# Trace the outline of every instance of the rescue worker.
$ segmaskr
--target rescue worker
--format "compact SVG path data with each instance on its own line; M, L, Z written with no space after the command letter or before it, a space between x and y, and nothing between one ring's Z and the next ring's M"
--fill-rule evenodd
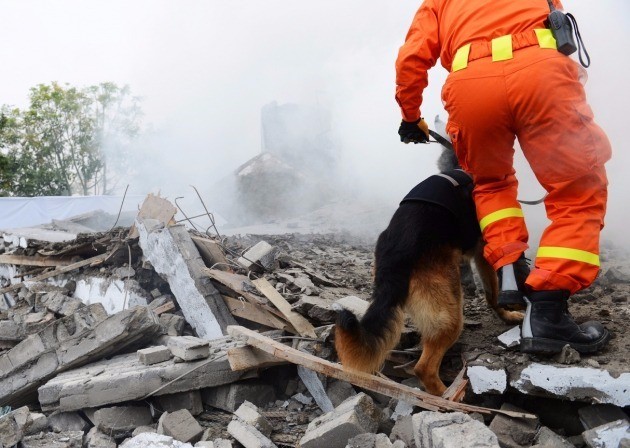
M570 295L591 285L599 271L599 234L604 224L607 196L607 179L604 164L612 156L609 140L594 120L580 79L584 71L574 60L558 51L552 33L544 25L550 10L546 0L516 1L510 0L425 0L417 11L396 62L396 99L402 111L402 122L398 131L402 142L428 142L428 126L421 117L422 93L428 83L427 71L440 59L442 66L450 72L442 90L442 99L449 116L447 130L462 168L471 174L475 183L473 195L479 222L485 242L484 256L499 274L501 294L498 302L506 308L525 299L527 307L522 330L521 350L527 352L556 353L568 344L583 354L598 351L607 343L610 333L598 322L576 323L568 312L567 301ZM528 233L517 197L517 181L513 166L514 144L516 137L537 179L547 192L545 205L550 224L543 232L531 273L523 254L528 247ZM560 1L554 0L555 8L562 9Z

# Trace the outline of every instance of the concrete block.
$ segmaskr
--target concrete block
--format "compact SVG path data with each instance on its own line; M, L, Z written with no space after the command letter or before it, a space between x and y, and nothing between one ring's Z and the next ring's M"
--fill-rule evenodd
M246 400L235 412L235 416L245 423L255 428L268 438L273 429L268 420L262 415L257 407Z
M502 344L509 348L515 347L520 344L521 334L520 326L516 326L503 333L497 337Z
M159 316L159 320L162 327L162 332L167 335L172 336L179 336L183 333L186 320L181 316L169 313L164 313Z
M469 446L493 448L499 448L497 436L482 423L461 412L443 413L425 411L413 415L412 422L416 447L421 448L460 448L464 446Z
M262 383L249 381L236 383L210 389L206 389L202 390L202 396L203 402L207 405L230 412L234 412L243 402L248 401L257 406L263 406L271 402L275 401L275 392L273 386Z
M485 366L469 366L467 369L467 373L472 389L475 394L494 393L502 394L507 389L507 375L505 369L491 369Z
M175 364L174 360L148 366L141 363L135 353L119 356L94 363L87 366L60 374L38 389L40 405L44 411L60 410L67 411L89 408L95 408L107 405L142 399L153 392L158 396L229 384L240 379L244 373L232 371L225 353L237 343L228 338L212 341L213 361L203 360Z
M197 444L195 444L195 448L234 448L230 440L218 438L213 441L197 442ZM201 445L204 444L204 443L209 445Z
M366 312L369 306L369 302L366 301L355 296L347 296L338 300L333 304L332 308L337 311L344 309L351 311L357 318L361 319Z
M55 432L67 432L86 431L90 427L89 423L85 420L76 412L60 412L52 414L48 418L48 427Z
M143 433L137 435L130 439L125 440L118 448L193 448L193 444L178 441L170 436L153 433Z
M12 411L0 417L0 447L10 447L17 444L25 435L27 428L32 422L29 409L25 406Z
M409 448L416 448L413 425L412 422L412 415L408 416L400 417L396 422L390 434L390 439L392 442L401 441Z
M522 393L537 395L543 394L562 399L613 404L620 407L630 406L630 396L627 392L630 388L630 371L613 376L608 371L587 367L559 367L552 365L533 363L527 366L517 374L511 376L510 385Z
M368 432L375 432L378 427L381 415L381 411L375 406L373 400L363 392L345 401L332 412L327 413L314 420L309 424L306 432L300 441L300 447L305 448L316 448L324 446L328 448L344 448L348 440L357 435Z
M140 426L134 429L132 433L132 437L134 437L140 434L145 433L156 433L157 435L157 424L154 424L150 426Z
M255 428L237 419L233 419L229 424L227 429L229 434L233 437L246 448L277 448L277 446L268 438Z
M139 307L126 310L108 317L101 304L93 304L78 310L74 315L57 320L40 332L30 336L0 357L0 405L16 405L28 401L40 385L64 371L84 365L95 359L110 356L132 345L151 340L160 329L156 316L144 307Z
M163 227L158 221L138 218L136 224L140 237L139 242L145 256L153 266L156 272L167 281L187 321L201 338L208 339L220 338L226 332L227 326L237 324L219 293L212 284L208 276L204 273L205 265L186 228L182 225Z
M501 414L496 414L488 428L497 435L497 437L502 448L519 448L525 446L531 446L538 431L538 427L539 423L538 419L514 419ZM501 410L520 412L525 412L527 411L505 402L501 407Z
M346 448L392 448L392 443L389 439L385 434L378 434L366 433L354 437L347 442Z
M582 433L582 436L587 445L592 448L598 448L621 447L623 444L630 445L630 423L626 420L618 420L613 422L602 425L589 430Z
M574 445L565 439L548 428L543 426L539 430L536 436L535 440L536 444L532 447L543 448L574 448Z
M344 401L356 395L357 393L354 388L351 384L345 381L339 380L334 380L332 381L328 381L326 392L330 400L335 407L339 405Z
M44 432L23 438L21 442L21 448L82 448L83 444L84 434L82 431L72 431L59 433L49 432Z
M276 262L276 257L279 252L279 249L264 241L260 241L244 253L243 256L238 258L237 261L243 267L251 271L257 272L261 272L265 270L271 271L275 269L277 261Z
M66 316L72 315L80 308L85 306L81 300L71 297L58 291L55 291L41 296L40 300L40 304L52 312L59 315Z
M98 409L94 414L93 421L98 430L115 438L122 438L130 435L136 427L149 425L154 421L149 408L145 406L117 406L112 407Z
M162 345L158 346L150 347L143 349L137 350L138 358L142 364L146 365L150 365L162 362L169 360L171 356L171 351L165 346Z
M173 394L159 396L155 398L156 403L159 410L168 412L172 412L183 409L187 409L192 415L199 415L204 411L200 391L196 390L189 391Z
M26 427L25 435L33 435L45 430L48 428L48 419L45 414L40 413L36 413L32 412L30 415L32 423Z
M117 444L112 436L104 434L97 429L96 427L92 427L88 432L85 437L84 444L85 448L116 448Z
M186 361L190 361L194 360L207 358L209 355L209 345L207 340L202 339L192 336L174 336L165 338L168 342L167 345L172 354Z
M158 424L158 434L170 436L181 442L191 443L195 443L200 440L204 430L195 419L190 412L184 409L171 413L165 412L160 418Z

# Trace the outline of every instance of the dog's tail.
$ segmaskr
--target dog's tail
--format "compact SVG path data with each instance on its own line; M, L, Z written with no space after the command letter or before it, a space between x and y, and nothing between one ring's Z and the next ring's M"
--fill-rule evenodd
M335 347L340 360L344 366L371 373L379 370L384 362L389 351L395 347L398 342L403 324L403 311L398 307L387 311L382 315L377 316L374 307L370 307L367 313L361 321L349 310L342 310L338 316L335 332Z

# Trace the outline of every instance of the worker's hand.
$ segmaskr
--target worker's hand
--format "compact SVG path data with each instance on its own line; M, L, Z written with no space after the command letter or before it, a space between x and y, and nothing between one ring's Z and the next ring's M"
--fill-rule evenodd
M402 121L398 131L402 142L406 144L411 142L416 143L428 143L429 139L429 129L428 124L421 118L414 122Z

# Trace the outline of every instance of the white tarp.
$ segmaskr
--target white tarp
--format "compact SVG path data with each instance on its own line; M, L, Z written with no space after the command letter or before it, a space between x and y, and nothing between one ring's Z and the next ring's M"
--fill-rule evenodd
M62 220L86 213L101 210L109 214L118 214L124 196L50 196L48 197L34 197L30 198L20 197L0 198L0 229L12 229L33 226L50 223L53 219ZM138 210L145 197L140 195L128 195L125 199L122 211L129 211Z

